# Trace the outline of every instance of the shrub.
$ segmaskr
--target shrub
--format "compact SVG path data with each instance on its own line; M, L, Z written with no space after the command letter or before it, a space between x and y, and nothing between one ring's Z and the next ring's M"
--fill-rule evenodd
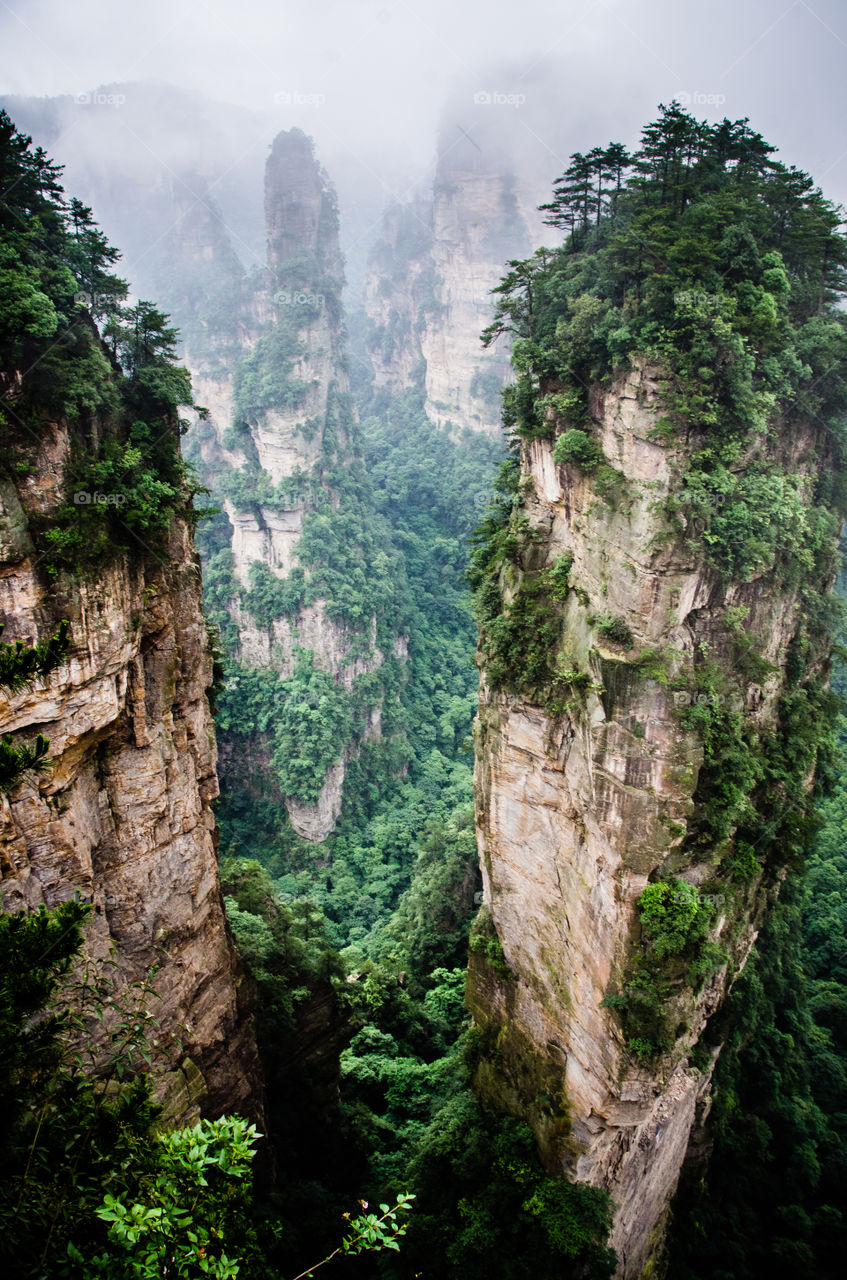
M642 924L655 956L660 959L681 953L687 946L701 908L698 888L681 880L662 882L647 885L638 899L638 906Z
M573 428L568 430L557 439L553 451L554 461L558 464L572 464L585 474L590 474L603 462L604 456L600 445L583 430Z
M551 593L554 599L563 600L567 598L570 590L569 576L573 563L573 553L569 550L559 556L549 572L549 577L551 585Z
M469 950L471 954L481 955L490 968L502 979L513 980L516 976L506 958L489 909L484 905L480 910L471 928L469 939Z
M598 631L603 637L628 649L634 645L634 634L625 619L618 617L614 618L606 615L596 619L595 624Z

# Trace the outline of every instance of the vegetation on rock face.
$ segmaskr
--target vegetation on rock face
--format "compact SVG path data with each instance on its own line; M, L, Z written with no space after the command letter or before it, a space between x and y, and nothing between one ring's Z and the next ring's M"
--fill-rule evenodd
M413 394L380 406L357 428L349 399L334 390L325 421L303 420L303 434L324 433L314 470L273 486L252 458L218 485L240 512L307 503L296 569L285 581L257 562L246 590L234 581L228 521L218 514L202 535L207 605L229 657L218 726L247 762L221 798L222 876L230 921L256 995L278 1185L259 1206L249 1177L255 1133L236 1117L157 1135L137 1017L110 1010L119 1028L105 1081L91 1078L62 1048L68 1018L98 1017L51 1002L75 955L84 907L0 918L1 1253L12 1276L150 1274L291 1275L338 1249L350 1254L394 1240L395 1191L417 1197L401 1260L382 1252L375 1272L500 1277L611 1277L609 1196L546 1175L527 1126L481 1108L468 1083L477 1045L462 1004L468 939L479 891L468 734L475 704L474 623L463 577L476 503L501 458L498 444L433 428ZM764 572L801 594L801 616L773 734L753 733L735 685L704 652L679 723L702 738L705 753L691 842L721 850L715 885L656 879L639 897L640 937L632 965L606 1003L619 1009L633 1054L645 1061L674 1042L665 1009L680 984L697 987L726 957L711 939L717 893L728 903L759 877L769 849L788 860L808 837L806 778L826 752L830 709L822 660L832 613L815 593L827 579L841 482L827 471L813 484L795 478L772 443L817 416L828 459L839 460L844 323L834 306L845 260L831 209L803 175L781 168L747 124L700 125L673 106L648 128L638 157L617 146L574 157L547 210L568 241L510 269L496 328L515 328L517 381L506 393L506 420L520 441L554 435L554 460L611 501L615 477L593 435L589 394L643 356L663 371L662 440L695 439L678 499L703 513L703 557L724 583ZM53 570L102 565L115 548L157 548L187 500L175 412L189 389L170 359L174 333L148 304L127 312L110 250L80 204L65 206L54 168L0 120L3 179L21 183L1 215L0 367L27 371L19 384L4 377L2 411L14 479L23 476L51 420L65 416L75 445L68 481L109 501L61 505L54 528L35 531ZM802 909L789 888L739 986L716 1076L713 1174L680 1204L675 1248L680 1280L834 1274L843 1252L844 1009L839 943L843 879L838 788L810 868L803 975L796 941ZM569 552L549 564L524 515L517 449L505 460L473 550L471 573L488 682L562 713L594 687L591 674L559 652L566 608L584 604ZM238 664L234 599L268 632L320 599L349 638L351 656L387 659L346 690L303 650L289 679ZM274 792L250 775L250 751L263 751L282 793L311 801L351 736L358 742L339 826L319 852L294 836ZM291 376L299 336L281 320L239 366L236 395L243 418L299 404L309 388ZM52 670L64 655L61 633L33 649L1 646L0 680L13 689ZM483 911L469 945L507 983L513 975ZM747 681L773 675L736 618L733 667ZM38 767L48 748L3 741L0 773ZM632 646L627 620L600 613L589 624L605 645ZM366 742L368 708L382 706L383 740ZM669 681L662 655L639 654L640 670ZM315 280L315 263L290 264L289 288ZM226 447L247 444L237 422ZM390 652L402 635L409 662ZM337 314L333 281L321 284Z
M548 208L550 223L569 232L563 246L510 265L487 341L506 331L514 335L515 385L505 390L505 420L517 439L553 438L555 461L590 475L603 461L592 433L590 389L609 385L637 359L657 367L664 402L663 438L689 442L679 501L696 501L704 522L697 545L724 580L746 581L756 573L776 570L786 586L826 572L844 503L842 418L847 404L847 385L841 373L847 353L847 324L836 304L844 291L847 254L837 211L814 187L811 178L772 160L773 149L743 121L708 126L673 104L644 130L641 149L631 156L618 146L575 157ZM497 672L501 646L491 628L522 605L523 577L513 604L495 609L494 587L501 568L511 562L523 568L519 507L505 528L487 531L485 590L478 596L483 647L491 650ZM827 456L820 475L811 480L793 475L788 441L807 430L812 422ZM520 681L520 647L512 653L507 672Z
M667 372L670 422L708 433L694 462L715 492L723 482L730 502L745 477L732 469L744 443L786 409L795 424L814 414L836 431L846 395L837 363L844 358L845 325L833 306L843 291L846 256L837 210L816 191L810 178L771 159L773 149L743 121L710 125L696 120L674 103L644 130L639 151L619 156L612 196L596 206L596 218L567 180L561 183L548 221L570 233L561 250L542 249L532 259L514 264L498 290L502 302L487 339L507 330L514 333L517 382L506 394L508 423L522 436L551 435L561 415L570 430L590 429L589 390L627 368L633 354L651 358Z
M702 739L704 755L682 855L715 863L714 888L730 916L742 906L740 887L791 861L805 840L811 809L808 778L830 766L833 705L825 684L835 611L827 594L834 573L838 527L845 512L843 419L847 406L847 322L838 305L847 285L847 253L837 211L805 176L774 161L772 148L744 122L701 123L674 104L644 130L640 149L630 156L619 145L576 156L546 207L549 222L567 233L563 246L514 263L499 289L500 307L486 338L512 332L517 381L503 393L515 451L507 490L480 529L472 566L482 663L490 685L533 700L554 713L569 704L562 698L566 670L589 683L589 673L576 671L564 631L565 607L552 590L543 541L524 515L518 451L523 441L551 439L554 460L611 502L613 488L594 429L599 393L633 368L649 368L658 385L661 416L654 434L678 472L665 506L670 528L711 573L717 594L757 577L777 596L791 592L799 604L775 715L765 722L750 713L749 688L776 675L730 608L726 612L729 654L697 639L692 672L663 677L675 689L694 688L680 712L681 724ZM658 910L687 901L685 882L658 879L641 900L641 943L607 1003L620 1011L632 1050L643 1059L674 1047L667 1001L680 984L698 986L729 954L708 939L709 909L697 910L684 946L676 951L656 927ZM629 650L635 639L625 618L585 615L596 636ZM812 450L810 475L795 464L802 441ZM569 566L566 601L574 594L588 607ZM697 521L679 518L697 508Z
M31 746L23 742L16 742L12 734L6 733L0 739L0 792L9 791L15 786L28 774L44 772L49 765L47 754L50 742L42 734L38 734Z
M671 1273L683 1280L717 1280L729 1273L738 1280L788 1280L802 1270L826 1280L841 1275L847 1238L847 1206L844 1195L847 1142L847 1022L847 948L844 833L847 789L840 775L829 795L819 803L819 831L809 844L805 875L789 877L721 1019L706 1044L725 1042L715 1069L712 1110L707 1132L711 1147L707 1167L695 1162L682 1184L675 1208L675 1229L672 1235ZM832 684L841 698L847 691L844 667L837 663ZM839 720L839 749L847 748L847 725Z
M129 550L143 555L162 546L174 514L191 515L191 492L179 450L179 406L192 404L188 373L173 362L177 333L149 302L126 306L126 284L109 271L119 256L92 221L91 211L76 199L67 200L59 181L60 168L16 129L5 112L0 113L0 238L0 438L4 447L4 470L20 482L36 465L56 423L67 424L72 452L63 467L58 505L46 516L29 524L42 563L52 575L62 570L90 572L116 554Z
M341 367L339 302L341 278L325 274L319 260L306 255L281 265L274 282L287 288L309 289L314 303L279 308L280 314L238 362L234 382L234 416L223 442L244 456L243 467L211 476L211 490L264 526L268 513L297 512L303 523L294 547L297 562L285 576L258 560L250 568L248 590L234 576L230 524L224 515L198 537L198 546L209 567L206 579L206 607L228 654L228 672L219 701L219 726L236 742L267 734L267 751L258 753L255 764L266 786L276 784L286 798L315 804L329 768L360 746L373 710L395 701L402 674L393 649L401 624L403 566L387 525L377 511L363 462L360 433L351 397L335 380L326 389L326 404L297 426L297 433L309 444L318 437L311 461L275 485L259 463L253 432L271 410L296 412L313 383L290 375L296 359L308 365L307 341L328 343ZM268 635L273 659L263 670L241 659L238 629L232 618L239 606ZM331 663L323 653L298 652L303 621L318 614L335 625L336 653ZM286 680L278 676L280 660L294 659L294 669ZM343 670L358 664L371 669L354 679ZM325 310L331 323L312 328Z
M68 620L62 620L58 631L47 640L30 647L22 640L11 645L0 641L0 687L14 694L62 666L70 647ZM45 771L50 766L47 754L49 743L43 734L38 734L32 746L15 741L12 734L4 734L0 740L0 792L11 790L26 775ZM5 624L0 622L0 636L5 629Z
M747 608L726 609L721 647L697 643L692 671L643 653L634 662L680 697L679 723L702 740L704 756L676 876L687 859L714 862L714 879L698 887L672 875L653 879L640 896L630 958L604 1002L619 1011L630 1052L644 1064L675 1047L686 989L696 989L728 960L736 916L764 910L785 867L791 872L744 974L691 1060L705 1068L724 1040L715 1075L711 1165L695 1158L671 1232L671 1274L684 1280L837 1274L842 1265L847 1215L843 1192L844 1053L838 944L843 878L839 841L841 789L823 803L824 833L813 846L811 778L825 787L837 765L831 740L835 702L827 689L829 652L840 614L829 593L844 502L847 323L841 308L847 259L839 214L805 175L775 162L772 148L744 122L699 123L674 104L644 131L641 149L630 156L619 146L575 156L546 209L551 223L567 232L563 246L511 264L488 340L507 330L514 334L516 383L504 393L514 449L498 499L480 528L471 568L487 683L556 711L565 612L548 588L551 571L523 511L519 451L532 439L547 439L569 485L590 484L607 503L614 497L594 425L599 401L631 368L646 369L658 385L660 415L651 438L667 449L678 475L663 507L672 537L687 539L721 594L755 578L796 601L796 626L781 673L764 659L743 623ZM627 647L634 639L624 619L585 616L597 635ZM773 714L765 721L750 714L749 690L781 681ZM570 563L565 597L589 604ZM812 846L803 890L803 853Z
M30 647L23 640L10 644L0 641L0 687L4 687L12 693L16 693L36 680L48 674L62 665L69 650L69 622L63 619L58 631L47 640ZM0 623L0 637L5 629L5 623Z
M696 990L710 974L729 960L728 949L709 938L718 913L712 899L722 903L732 901L727 893L703 894L697 886L678 880L649 883L637 900L643 941L625 972L620 993L609 993L604 1000L606 1007L620 1010L629 1049L639 1060L648 1061L657 1053L672 1050L677 1033L674 1008L669 1001L681 979Z

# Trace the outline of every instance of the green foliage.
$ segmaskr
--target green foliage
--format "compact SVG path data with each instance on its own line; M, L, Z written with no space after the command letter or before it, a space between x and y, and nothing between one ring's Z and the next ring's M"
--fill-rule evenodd
M76 568L101 564L118 548L150 550L163 547L174 512L184 507L184 475L175 432L165 431L171 442L165 447L153 438L155 429L138 420L130 426L127 440L106 439L96 452L84 448L71 463L67 476L73 499L56 510L53 524L43 532L48 565L54 573L61 567Z
M844 1194L844 1152L847 1148L844 995L847 973L844 923L847 864L844 854L845 785L840 774L830 794L819 803L820 830L809 848L804 878L789 876L714 1034L727 1041L717 1061L709 1136L714 1148L706 1175L685 1183L677 1206L671 1266L681 1280L714 1280L726 1274L728 1260L739 1280L794 1276L799 1267L826 1280L841 1274L847 1235L847 1205ZM738 842L735 856L739 875L750 877L761 870L753 845ZM845 692L844 667L837 663L832 682L840 696ZM844 719L838 722L839 746L845 746Z
M350 1231L336 1250L321 1262L294 1279L301 1280L339 1255L355 1256L365 1252L378 1252L384 1250L400 1251L398 1240L406 1233L407 1224L398 1220L398 1213L406 1210L416 1196L408 1193L400 1195L392 1208L386 1203L379 1204L380 1213L362 1213L350 1222ZM359 1202L366 1211L369 1207L366 1201ZM345 1212L344 1217L350 1219L350 1214Z
M49 912L43 907L29 915L22 913L0 913L0 1095L5 1100L0 1115L0 1132L5 1163L11 1136L22 1123L27 1106L42 1077L54 1069L58 1056L56 1037L63 1020L55 1010L45 1017L43 1013L59 980L66 972L80 945L82 925L90 910L86 905L74 898Z
M844 482L837 481L827 496L767 461L768 423L779 420L790 430L804 421L816 421L836 462L843 456L842 418L847 405L847 386L839 372L847 353L847 322L837 303L843 292L847 259L838 213L806 175L772 160L773 149L743 121L698 122L674 102L643 130L641 148L632 156L616 145L576 154L545 209L568 236L560 249L541 249L528 261L514 262L497 291L501 303L485 340L507 331L513 333L516 382L504 398L506 424L527 439L556 432L555 456L592 472L603 461L590 434L589 388L612 380L638 360L651 361L663 377L663 439L685 434L695 443L685 489L699 498L694 533L710 564L727 578L743 578L776 566L786 579L807 573L835 532L830 506L844 512Z
M294 567L285 579L280 579L263 561L253 561L249 569L250 589L244 596L244 604L260 625L269 629L278 618L295 616L304 602L306 587L304 572L301 567Z
M482 956L489 967L502 978L512 981L515 976L505 957L500 939L496 932L488 907L482 906L472 926L469 937L469 952Z
M367 977L349 975L331 942L324 916L308 897L291 897L255 860L226 860L221 868L228 912L238 947L257 989L257 1032L267 1069L269 1124L277 1142L275 1164L282 1235L277 1255L287 1275L299 1270L323 1238L329 1248L337 1239L337 1202L347 1198L346 1182L362 1178L351 1166L335 1107L337 1096L337 1063L333 1058L353 1033L348 1024L354 1010L380 1010L386 998L382 975L371 967ZM388 1215L379 1225L369 1213L350 1223L352 1233L327 1257L374 1248L390 1248L402 1232L386 1205Z
M305 353L296 320L284 315L266 327L256 344L241 355L236 368L233 385L233 406L236 419L252 421L265 410L297 408L312 385L308 381L292 376L292 369L296 360Z
M137 983L122 996L109 977L109 965L69 973L78 952L88 907L75 899L49 911L0 915L0 1173L0 1260L7 1275L24 1280L41 1280L48 1276L160 1276L165 1268L187 1277L264 1276L247 1175L256 1131L237 1116L165 1133L153 1131L156 1114L145 1077L138 1072L149 1059L156 1025L148 1009L150 983Z
M274 729L275 748L273 760L282 793L312 803L316 802L328 768L337 762L352 729L352 718L348 694L329 675L313 665L311 652L301 655L291 680L286 683L285 701Z
M446 819L427 823L416 843L418 851L408 886L387 923L374 940L373 950L378 957L414 973L430 974L439 969L464 972L468 943L468 931L474 910L473 899L478 876L476 838L472 805L455 807Z
M366 492L347 491L336 507L327 502L306 517L297 547L298 558L308 575L307 602L319 599L325 601L328 616L360 631L367 629L375 618L383 634L387 624L396 618L396 558L390 554L387 531L374 514ZM364 485L364 475L360 465L350 469Z
M573 563L573 554L569 550L560 555L550 570L549 579L553 598L560 601L566 599L570 590L570 573Z
M259 1135L255 1126L240 1118L224 1116L215 1121L204 1120L192 1128L155 1135L150 1166L142 1175L129 1203L107 1192L96 1214L107 1226L111 1250L88 1261L87 1274L119 1280L127 1275L152 1280L166 1272L186 1279L208 1275L220 1280L233 1280L242 1269L237 1258L227 1256L224 1243L238 1228L250 1207L250 1167ZM86 1261L78 1250L71 1249L71 1259L82 1264Z
M555 608L546 577L538 573L523 576L511 601L496 615L487 617L479 610L481 640L485 644L487 676L494 688L507 688L517 693L536 694L542 692L552 679L552 662L562 629L562 617Z
M50 742L41 734L37 735L32 747L23 742L15 742L12 734L4 734L0 740L0 791L7 792L11 790L24 778L29 774L44 773L49 766L47 754Z
M821 554L833 544L839 525L836 514L813 504L814 493L809 482L795 476L782 474L759 464L748 467L741 475L731 477L725 503L715 509L703 537L709 561L728 577L747 581L757 572L777 564L787 566L787 582L796 582L805 574L816 571Z
M297 654L294 672L288 680L267 669L236 668L225 680L219 700L218 723L223 730L246 736L257 734L267 735L272 747L272 764L282 794L313 804L318 798L327 770L339 760L354 728L355 697L324 671L314 665L312 652L300 650Z
M678 1033L670 1020L667 1000L684 985L700 986L707 976L727 961L728 951L711 940L709 934L716 913L711 899L702 897L698 887L678 879L647 884L637 902L642 933L641 944L626 967L619 992L608 991L603 1006L620 1011L629 1050L640 1062L649 1063L657 1054L671 1050Z
M487 678L491 686L544 702L555 712L562 686L571 684L556 663L556 653L562 633L563 615L561 607L571 592L572 554L566 551L548 570L536 567L540 539L523 514L519 485L520 468L517 454L513 449L495 478L495 495L473 536L468 579L474 594L474 609Z
M259 518L263 509L281 513L310 497L314 482L303 469L297 469L274 486L267 472L260 467L257 460L251 456L242 433L236 441L230 441L230 447L236 448L243 447L248 454L248 460L242 468L224 471L215 479L215 489L224 497L229 499L239 512L253 512Z
M469 1093L461 1093L448 1103L422 1139L412 1167L418 1199L405 1254L411 1267L445 1275L460 1275L470 1280L514 1280L552 1273L564 1277L609 1277L614 1273L615 1255L605 1244L611 1221L610 1197L595 1188L545 1176L538 1160L533 1138L525 1125L484 1112Z
M624 618L604 616L597 619L595 624L600 635L607 639L628 649L634 645L634 636L631 629Z
M69 631L69 622L63 619L57 632L48 639L30 647L23 641L18 641L13 644L0 643L0 685L16 693L36 680L61 666L70 648ZM5 629L5 623L0 623L0 637Z
M12 480L52 422L65 422L71 437L72 455L63 482L64 495L57 508L30 522L40 561L49 573L88 570L129 549L143 555L164 547L173 515L190 513L190 488L180 455L178 405L191 403L189 374L174 363L177 333L148 301L125 307L126 285L108 270L118 256L95 226L89 210L77 200L66 201L59 181L60 169L15 128L5 111L0 116L0 179L5 195L0 218L0 269L4 283L0 308L0 366L8 389L2 425L7 463Z
M600 445L582 429L570 428L556 439L553 451L554 461L559 464L572 464L583 473L592 474L603 461L604 456Z
M680 954L689 944L698 922L704 910L697 887L679 879L673 882L660 882L647 885L640 895L637 903L643 928L647 936L653 954L659 959Z
M725 1042L716 1065L709 1133L713 1147L708 1167L686 1181L676 1202L670 1272L681 1280L717 1280L729 1274L741 1280L790 1280L802 1270L826 1280L841 1275L847 1233L843 1182L844 1120L847 1091L842 1046L830 1032L824 1005L820 1023L813 1017L801 962L800 895L790 877L733 993L717 1035ZM807 899L810 918L815 918L814 899Z
M239 950L260 990L259 1022L264 1036L270 1042L295 1029L298 1008L309 998L310 988L317 983L338 977L342 971L341 963L327 936L323 914L307 897L285 901L267 873L254 859L226 859L221 866L221 880L226 897L227 913Z

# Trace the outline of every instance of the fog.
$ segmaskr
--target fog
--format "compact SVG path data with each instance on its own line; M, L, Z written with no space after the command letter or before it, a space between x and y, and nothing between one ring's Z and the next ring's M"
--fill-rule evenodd
M69 187L96 166L103 175L175 173L188 169L209 177L237 252L247 264L261 258L261 169L274 133L297 124L315 138L319 156L340 189L345 250L354 263L363 256L385 203L405 198L428 179L437 156L459 145L498 146L538 173L542 190L563 170L570 152L614 139L632 144L659 103L677 97L703 118L746 117L780 149L781 159L811 171L829 197L847 201L847 77L847 7L839 0L779 4L764 0L718 0L695 8L675 0L433 0L415 4L397 0L240 0L146 0L142 5L113 0L5 0L0 6L0 94L17 122L68 166ZM14 95L45 98L66 95L56 104L23 104Z
M478 91L525 96L519 108L543 110L543 101L534 102L537 69L546 64L565 87L575 129L589 128L615 114L619 135L631 137L660 101L681 93L701 96L703 115L750 116L758 128L778 139L789 158L845 189L844 60L847 49L847 10L840 0L786 3L781 0L716 0L700 7L669 0L434 0L415 4L397 0L240 0L146 0L142 5L112 0L14 0L0 5L1 91L43 95L89 91L99 84L155 78L272 116L280 128L296 123L314 133L328 156L339 150L409 169L429 152L444 96L461 83L470 101ZM550 120L548 141L555 150L558 132Z

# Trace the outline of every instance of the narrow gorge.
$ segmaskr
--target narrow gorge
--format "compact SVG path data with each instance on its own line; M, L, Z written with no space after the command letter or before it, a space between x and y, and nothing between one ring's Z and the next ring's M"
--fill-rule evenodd
M831 666L843 615L834 592L844 514L847 252L837 209L744 121L700 122L674 100L629 148L616 142L572 155L549 193L515 123L503 128L481 92L471 129L442 122L435 164L369 226L356 288L345 286L344 210L314 140L298 127L269 131L263 185L265 260L251 263L244 237L259 204L258 158L243 165L243 220L233 226L212 148L188 158L178 179L155 157L118 194L88 156L91 191L64 191L58 166L0 114L0 622L1 1085L12 1100L0 1136L0 1259L15 1275L293 1277L329 1265L374 1278L733 1280L836 1274L845 1224L838 1198L847 1074L842 1066L840 956L835 943L842 796ZM152 229L145 272L164 281L175 322L113 273L118 259L83 198L129 218L132 191ZM54 127L65 107L28 100L23 109ZM104 145L112 126L86 122L86 145Z

